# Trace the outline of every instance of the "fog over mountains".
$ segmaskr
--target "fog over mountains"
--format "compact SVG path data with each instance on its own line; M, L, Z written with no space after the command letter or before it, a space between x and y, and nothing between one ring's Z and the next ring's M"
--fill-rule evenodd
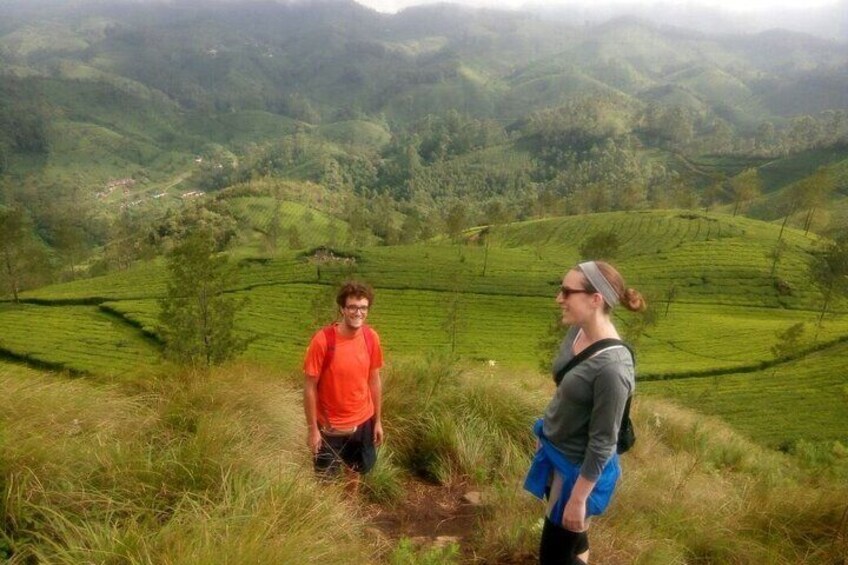
M288 140L305 161L287 160L284 173L321 181L331 160L366 155L368 178L381 163L400 163L398 171L383 170L381 183L393 190L408 190L410 172L418 165L404 162L406 148L416 145L425 164L446 163L452 158L496 145L513 157L529 150L538 164L548 160L550 168L533 172L532 183L547 182L573 164L567 155L542 155L549 147L588 152L594 147L637 154L659 148L671 155L742 155L767 159L810 149L843 144L848 106L848 43L781 29L752 33L707 33L633 16L591 21L580 11L528 12L485 10L446 4L413 7L388 15L349 0L287 2L35 0L31 2L0 0L0 177L52 179L59 183L77 174L102 185L131 171L169 186L196 154L248 151L247 144ZM519 163L505 177L483 181L478 188L505 194L514 186L530 187ZM310 156L299 146L306 135L334 145ZM688 162L661 167L692 173ZM566 184L550 189L564 194L575 189ZM699 168L699 187L712 178ZM431 180L435 191L454 182ZM568 136L548 130L556 122ZM232 179L223 177L214 183L219 189ZM459 143L460 131L476 135ZM228 156L228 163L248 162ZM710 19L697 18L704 28Z
M805 33L831 39L848 41L848 0L807 6L797 3L791 6L776 3L771 6L745 4L722 7L720 3L679 2L592 2L534 1L460 0L456 2L445 2L434 0L360 0L360 5L385 13L395 13L411 7L452 4L475 8L529 12L543 19L556 20L578 25L595 24L624 16L633 16L655 23L709 33L721 34L756 33L772 29L781 29ZM189 5L242 4L273 3L285 5L307 5L332 4L338 0L266 0L259 2L246 0L0 0L0 9L21 12L62 9L84 6L113 4L128 5L134 4Z

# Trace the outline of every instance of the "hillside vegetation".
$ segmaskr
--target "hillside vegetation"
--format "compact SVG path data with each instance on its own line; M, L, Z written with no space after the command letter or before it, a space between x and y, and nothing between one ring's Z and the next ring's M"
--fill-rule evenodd
M457 562L465 558L493 562L531 562L536 549L542 505L520 490L531 448L528 427L551 388L532 375L461 369L432 360L413 364L394 363L386 374L386 446L360 500L344 496L339 488L314 483L302 443L303 429L297 377L251 366L229 366L207 376L148 373L130 381L69 380L57 375L0 364L3 391L0 441L5 493L0 511L3 528L0 551L12 564L34 560L65 564L91 560L202 562L233 554L250 561L301 563L330 558L340 563ZM805 469L787 456L766 451L718 423L653 399L643 398L634 406L639 443L623 460L625 477L609 515L594 526L593 553L611 564L665 562L812 563L835 562L845 557L844 483L829 483L819 467ZM485 503L474 512L474 529L445 549L390 538L370 521L378 507L390 510L418 475L436 477L444 486L477 485Z
M328 170L338 169L344 183L357 189L387 191L398 204L412 202L409 184L437 199L447 187L450 195L482 201L501 198L520 211L537 192L549 192L567 200L568 213L645 206L684 206L677 185L685 185L700 198L705 189L742 171L691 167L718 158L768 165L766 192L773 190L781 159L806 151L827 153L831 158L809 157L804 174L845 155L846 99L833 93L846 91L845 45L783 31L747 36L691 34L629 18L579 27L522 13L419 6L388 17L346 0L311 4L252 4L248 10L231 4L87 3L71 6L0 7L6 23L0 31L0 178L7 182L5 203L19 199L23 179L54 196L76 186L76 203L116 213L116 208L164 193L172 197L197 190L214 191L239 181L270 175L332 184ZM627 203L592 202L592 184L656 185L644 194L627 196ZM508 156L500 170L463 175L461 158L496 147ZM115 181L132 179L127 198L94 199ZM28 197L22 199L42 224L45 213ZM90 226L89 246L106 238ZM407 159L410 147L417 149L420 168ZM55 246L50 230L42 225L39 234ZM735 200L728 186L718 201Z
M646 313L615 312L615 324L637 353L636 449L623 458L626 477L610 513L593 528L593 559L605 563L842 563L848 560L848 387L848 48L844 43L781 31L742 35L697 33L630 18L573 25L549 15L433 5L381 15L349 0L294 2L0 1L0 488L0 559L13 563L148 562L367 563L534 563L542 508L519 489L533 448L530 428L553 391L548 365L563 333L555 298L565 270L584 258L609 259L651 305ZM334 294L341 280L370 282L378 292L369 316L386 350L384 410L387 443L359 498L315 482L304 445L300 365L311 334L335 318ZM202 324L181 316L180 305L196 290L213 293L231 349L183 357ZM190 359L233 359L197 372L173 364ZM461 501L467 491L482 492L481 506ZM182 335L168 321L186 321Z
M240 260L238 284L231 292L248 300L237 321L238 332L253 339L245 357L285 370L297 369L311 333L334 317L332 298L336 282L349 276L369 281L379 292L370 320L383 334L390 357L452 354L481 363L491 363L531 371L549 361L551 342L557 340L555 293L564 269L578 261L582 245L594 234L612 231L620 238L616 261L633 286L646 293L654 314L648 321L624 312L617 322L639 351L640 380L673 379L675 384L651 386L735 421L739 410L748 411L763 380L794 398L799 407L827 388L843 386L841 344L848 339L846 301L837 299L820 322L823 294L810 281L809 263L820 247L816 237L794 230L742 217L671 210L546 219L467 231L465 244L437 243L359 248L355 253L280 251L276 257L257 258L250 228L242 249L233 251ZM115 274L42 288L22 295L23 305L5 304L0 311L0 345L8 357L83 373L119 376L142 364L158 364L158 313L166 276L164 266L154 260ZM749 413L753 423L741 428L751 433L767 421L787 421L776 436L756 436L771 444L805 438L818 441L844 440L839 393L830 405L814 406L824 425L801 424L776 399L773 407ZM232 203L259 223L274 201L265 197L238 197ZM810 356L810 379L792 379L795 360ZM787 247L776 262L770 255L779 235ZM797 324L802 329L788 346L781 335ZM691 391L719 394L714 403ZM279 210L294 210L298 219L302 209L283 203ZM769 406L771 396L753 404ZM317 217L308 224L322 229ZM817 375L832 375L819 383Z

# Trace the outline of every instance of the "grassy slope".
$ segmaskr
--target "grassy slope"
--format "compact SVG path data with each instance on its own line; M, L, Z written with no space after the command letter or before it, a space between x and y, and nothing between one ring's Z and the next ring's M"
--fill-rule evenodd
M343 500L339 489L318 486L302 477L309 467L306 452L301 450L302 416L296 391L281 378L265 370L247 369L226 373L226 378L206 382L183 375L147 375L132 386L119 387L85 379L71 380L0 363L0 387L4 392L0 401L0 455L4 493L0 539L0 559L12 557L12 562L76 563L112 560L135 562L210 563L226 555L261 563L321 562L331 555L345 563L371 562L379 552L379 540L367 540L358 510Z
M405 495L405 485L413 473L431 477L448 486L472 485L483 493L473 531L463 532L464 554L493 563L530 561L536 551L543 505L526 494L521 487L532 445L528 426L550 395L551 384L532 375L492 369L469 371L433 358L390 367L385 374L385 422L388 440L360 498L345 496L338 487L314 483L301 441L304 433L296 376L243 365L225 367L206 377L162 372L117 385L86 378L74 380L0 363L0 452L6 484L0 556L65 564L102 560L104 555L127 562L207 562L231 554L250 562L301 563L331 559L339 563L455 563L449 552L413 548L387 539L374 522L375 508L384 521ZM844 509L845 487L818 467L806 471L796 459L761 448L717 422L643 396L633 410L640 441L623 459L624 479L606 516L593 524L593 555L607 564L712 562L802 564L838 562L846 548L839 541L839 519Z

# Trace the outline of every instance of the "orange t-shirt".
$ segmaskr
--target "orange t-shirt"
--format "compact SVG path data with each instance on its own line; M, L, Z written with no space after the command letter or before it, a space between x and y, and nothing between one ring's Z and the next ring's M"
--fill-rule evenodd
M379 337L372 328L373 350L369 359L368 348L363 334L365 330L360 330L352 337L343 336L335 325L335 351L331 362L325 371L321 373L327 348L327 340L322 329L313 336L308 348L304 364L304 374L318 381L317 417L319 422L340 428L356 426L362 424L374 415L374 407L370 392L369 381L370 370L382 368L383 360Z

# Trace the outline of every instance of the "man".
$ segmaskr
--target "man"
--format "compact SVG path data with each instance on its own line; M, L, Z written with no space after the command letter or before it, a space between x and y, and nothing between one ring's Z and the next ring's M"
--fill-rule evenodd
M383 360L379 337L375 331L365 324L374 296L373 290L368 285L349 281L340 288L336 299L342 321L317 331L309 345L304 363L305 382L304 389L304 407L307 425L307 444L313 454L314 468L320 476L336 476L343 467L354 490L358 487L358 476L369 472L376 461L376 449L383 441L383 429L381 421L381 383L380 370Z

